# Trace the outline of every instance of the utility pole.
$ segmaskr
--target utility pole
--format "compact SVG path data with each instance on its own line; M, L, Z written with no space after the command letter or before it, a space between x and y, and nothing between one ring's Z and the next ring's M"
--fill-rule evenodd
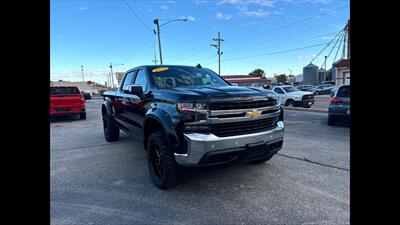
M324 81L326 81L327 76L326 72L327 74L326 67L327 56L325 56L325 60L324 63L325 67L324 76Z
M162 61L162 54L161 47L160 34L160 30L159 19L156 19L154 20L153 21L155 25L156 23L157 27L158 43L159 47L160 61L161 66L163 64ZM153 31L155 32L154 29Z
M219 76L221 76L220 65L220 58L223 53L222 51L221 53L221 41L225 41L224 40L220 38L220 32L218 32L218 38L214 38L213 40L216 41L216 44L211 44L211 46L213 46L217 48L218 58L218 72Z
M83 81L85 81L84 78L83 69L83 65L81 65L82 77Z
M112 83L109 83L113 86L111 87L114 88L114 83L113 74L112 63L110 63L110 67L109 65L111 72L111 77L110 80L111 78L110 82Z

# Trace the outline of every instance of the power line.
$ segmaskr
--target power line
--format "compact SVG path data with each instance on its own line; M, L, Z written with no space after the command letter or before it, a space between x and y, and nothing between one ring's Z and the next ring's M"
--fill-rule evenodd
M146 46L147 46L148 43L153 39L155 35L153 33L152 36L138 49L135 53L128 57L127 58L123 63L125 64L127 62L133 58Z
M331 41L327 43L327 44L315 57L311 60L310 64L326 49L338 36L340 34L344 31L343 30L342 28Z
M126 5L130 11L143 25L148 29L152 31L153 29L151 28L143 22L143 21L135 12L130 6L127 2L126 0L123 0Z
M334 58L333 63L335 62L337 56L340 49L341 45L339 44L337 51ZM342 35L340 41L339 39L340 44L344 36Z
M267 30L262 31L251 34L244 35L230 40L226 42L231 42L248 38L262 34L275 30L290 26L296 24L309 20L314 19L315 17L315 16L311 16L300 20L290 23L280 26ZM335 10L343 9L348 7L348 5L334 9ZM316 15L317 16L319 16L324 15L329 13L327 12Z
M319 44L302 47L296 48L279 51L267 53L260 54L248 56L242 57L232 58L220 61L222 62L238 60L242 60L244 59L251 58L268 55L272 55L284 53L294 51L310 48L316 47L328 44L326 43L323 43ZM205 64L205 66L208 65L212 64L219 61L215 61L210 63Z

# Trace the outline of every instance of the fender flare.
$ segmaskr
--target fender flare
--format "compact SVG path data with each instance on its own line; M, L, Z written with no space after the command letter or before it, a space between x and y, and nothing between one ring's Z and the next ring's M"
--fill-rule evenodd
M175 127L168 113L160 108L157 108L153 110L149 110L145 117L143 125L143 132L146 133L146 123L150 121L151 120L155 120L162 126L163 130L163 131L166 135L169 144L174 150L179 148L179 142L180 144L179 138L175 129Z
M105 100L102 104L102 109L101 107L102 113L103 115L103 109L105 109L108 116L109 114L110 116L113 115L113 110L110 104L106 101Z

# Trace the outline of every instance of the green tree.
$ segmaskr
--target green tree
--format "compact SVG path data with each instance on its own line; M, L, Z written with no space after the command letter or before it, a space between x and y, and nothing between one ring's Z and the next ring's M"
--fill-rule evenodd
M287 82L287 78L286 74L279 74L281 75L276 75L275 77L277 81L277 83L282 83Z
M256 69L249 73L250 76L255 76L260 77L262 78L266 76L266 72L265 74L264 70L257 68L259 69Z

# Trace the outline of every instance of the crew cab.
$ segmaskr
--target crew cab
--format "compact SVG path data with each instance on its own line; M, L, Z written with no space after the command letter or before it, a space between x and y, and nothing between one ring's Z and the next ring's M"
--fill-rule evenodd
M295 106L301 106L305 108L310 108L314 103L314 97L313 93L305 91L301 91L297 88L291 85L285 85L283 86L277 86L273 88L273 91L279 96L280 102L282 105L294 107Z
M79 115L81 119L86 119L85 101L84 97L78 88L74 86L58 86L56 87L50 87L50 116L59 115Z
M154 66L141 66L128 70L122 80L121 84L116 91L107 91L103 93L104 101L101 108L105 140L109 142L117 141L121 130L142 141L147 152L147 159L150 176L155 185L162 190L175 187L177 166L181 167L197 167L244 162L261 163L269 160L282 148L284 131L283 112L276 94L269 90L235 86L230 84L211 70L200 66L186 66L168 65Z

